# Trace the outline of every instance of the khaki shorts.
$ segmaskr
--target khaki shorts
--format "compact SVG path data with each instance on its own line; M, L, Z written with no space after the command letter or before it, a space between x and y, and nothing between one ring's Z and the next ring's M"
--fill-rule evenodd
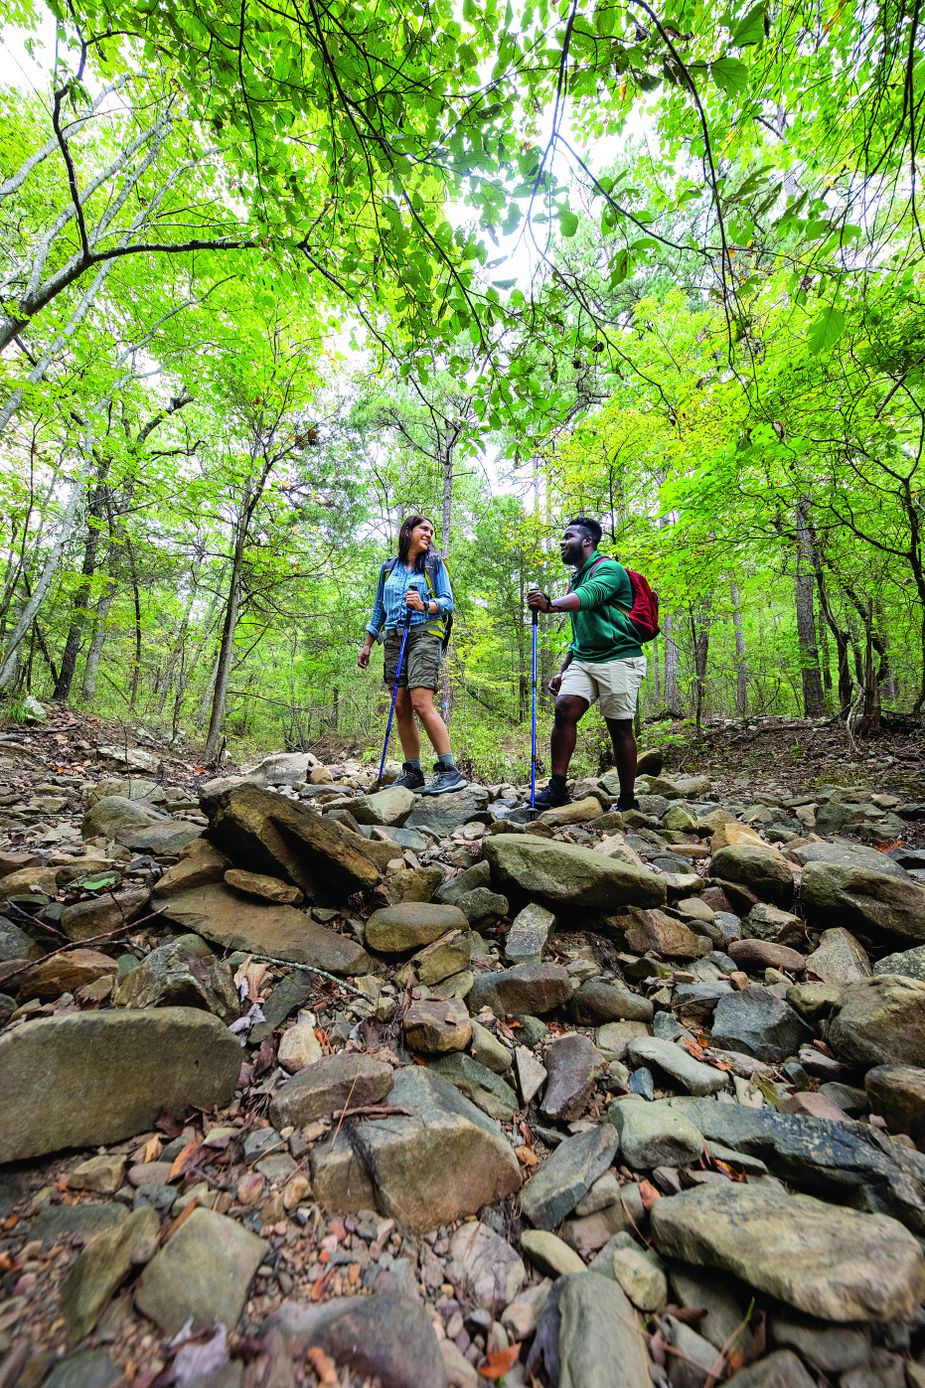
M635 716L639 689L647 670L646 656L595 663L573 660L563 675L558 697L569 695L584 698L590 705L599 700L601 712L605 719L628 720Z
M400 676L398 682L400 688L425 688L437 691L442 654L442 638L437 634L418 629L409 632ZM387 633L384 643L384 680L391 689L394 685L403 632L395 630Z

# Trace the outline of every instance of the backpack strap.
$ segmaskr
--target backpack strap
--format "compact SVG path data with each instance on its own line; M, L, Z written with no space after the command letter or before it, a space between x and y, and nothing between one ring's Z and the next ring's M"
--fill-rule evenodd
M424 626L426 630L441 637L443 653L447 649L453 624L453 613L445 617L433 618ZM437 554L430 552L425 559L424 572L429 591L436 601L435 577L442 562L446 568L445 561ZM383 583L393 571L399 560L399 556L393 556L382 564L381 579Z
M595 572L602 563L608 561L609 556L601 556L593 565L587 576L588 578L592 577ZM567 593L575 592L574 585L574 579L568 584Z
M590 579L602 563L609 561L619 563L619 560L612 560L611 556L602 555L593 565L587 576ZM628 615L631 609L624 606L612 600L608 605L612 606L625 615ZM575 591L573 585L574 579L569 585L567 589L567 594Z

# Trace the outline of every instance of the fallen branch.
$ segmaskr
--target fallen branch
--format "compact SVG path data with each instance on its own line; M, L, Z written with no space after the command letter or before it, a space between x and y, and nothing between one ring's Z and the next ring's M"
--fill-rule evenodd
M318 967L256 953L248 952L251 958L286 968L295 968L310 972L326 979L354 995L363 999L367 1002L371 1000L362 992L338 977Z

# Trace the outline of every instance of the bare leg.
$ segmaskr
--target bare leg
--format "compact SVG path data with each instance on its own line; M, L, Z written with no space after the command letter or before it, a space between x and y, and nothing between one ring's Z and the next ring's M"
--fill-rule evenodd
M437 756L446 755L451 752L450 740L447 728L440 714L434 706L434 692L428 688L418 687L409 690L411 706L424 728Z
M637 765L637 746L633 731L633 721L629 719L624 720L606 719L607 726L610 733L620 785L620 798L629 801L633 799Z
M395 708L395 720L405 760L410 761L420 759L420 738L408 689L403 687L398 690Z
M578 695L567 695L558 699L555 706L555 717L551 737L551 774L565 779L571 757L575 748L577 736L577 724L589 707L589 703Z

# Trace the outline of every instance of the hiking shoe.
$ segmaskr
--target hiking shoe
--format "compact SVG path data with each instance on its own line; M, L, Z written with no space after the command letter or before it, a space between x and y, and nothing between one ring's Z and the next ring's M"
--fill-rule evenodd
M413 791L417 791L424 787L425 783L423 772L419 768L410 766L406 761L402 768L402 775L391 783L391 787L402 787Z
M544 810L564 805L570 802L571 798L566 788L551 780L545 788L535 794L534 808Z
M458 791L463 789L469 784L455 766L445 767L437 763L434 768L436 774L428 786L419 793L430 796Z
M614 808L619 812L623 812L640 809L639 801L634 796L627 799L619 797Z

